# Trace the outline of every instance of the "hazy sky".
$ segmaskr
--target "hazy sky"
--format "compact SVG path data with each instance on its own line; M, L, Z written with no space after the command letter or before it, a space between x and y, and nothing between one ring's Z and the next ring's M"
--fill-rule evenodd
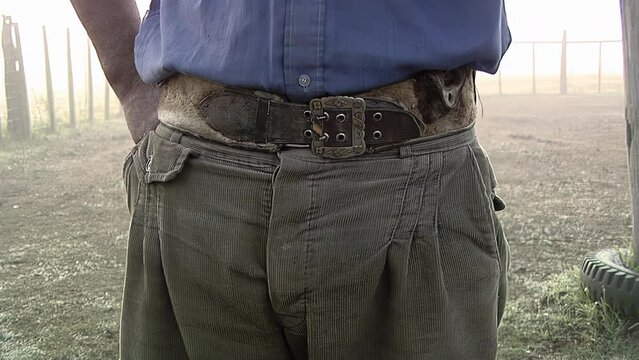
M506 8L512 33L515 41L540 40L561 40L563 30L567 30L569 39L576 40L617 40L621 38L619 7L617 0L506 0ZM83 72L86 59L86 37L68 0L0 0L0 14L11 15L14 21L20 24L25 62L25 67L30 82L43 81L42 48L42 26L46 25L49 33L50 49L53 69L62 69L54 74L54 83L56 88L65 89L66 70L65 27L71 28L75 47L74 56L75 66L78 70L76 77L79 86L84 85ZM594 45L577 45L570 48L569 65L571 72L581 73L596 72L598 53ZM514 45L504 60L502 68L504 72L513 74L530 72L531 54L529 45ZM538 74L558 72L558 59L560 48L555 45L542 45L537 48L537 58ZM620 44L605 45L603 63L606 72L617 73L621 72L621 59ZM142 13L148 5L149 0L139 0L138 4ZM101 81L102 77L95 74L97 85Z

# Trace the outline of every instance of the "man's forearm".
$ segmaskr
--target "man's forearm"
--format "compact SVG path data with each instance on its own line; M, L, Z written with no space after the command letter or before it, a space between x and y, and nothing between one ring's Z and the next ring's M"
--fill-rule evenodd
M95 48L106 77L125 109L125 116L135 142L147 131L155 127L157 123L156 119L158 92L156 87L142 82L135 68L134 61L134 41L140 25L140 16L134 0L70 0L76 12L87 32Z
M133 57L134 40L140 26L140 17L134 0L71 0L71 1L95 48L106 76L119 98L125 96L135 87L140 85L141 81L135 69Z

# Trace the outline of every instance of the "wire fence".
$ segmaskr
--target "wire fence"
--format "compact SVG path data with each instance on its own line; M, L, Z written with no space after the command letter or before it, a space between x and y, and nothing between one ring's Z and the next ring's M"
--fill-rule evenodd
M565 31L561 41L521 41L513 42L501 65L499 72L495 76L480 75L478 83L482 92L492 94L563 94L583 94L587 93L598 94L623 92L623 49L621 40L588 40L568 41Z

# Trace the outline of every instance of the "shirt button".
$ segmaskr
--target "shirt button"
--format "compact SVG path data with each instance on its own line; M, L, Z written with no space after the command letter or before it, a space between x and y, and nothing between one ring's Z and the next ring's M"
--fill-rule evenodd
M310 76L306 74L303 74L298 77L298 84L302 87L306 87L310 85L311 84L311 80Z

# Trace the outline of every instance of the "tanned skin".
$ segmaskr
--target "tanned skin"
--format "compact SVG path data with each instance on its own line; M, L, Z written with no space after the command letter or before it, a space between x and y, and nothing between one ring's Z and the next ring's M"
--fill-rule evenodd
M129 130L133 139L136 143L149 131L155 128L158 124L157 113L159 90L157 86L148 84L142 82L136 70L134 63L134 40L139 28L141 20L135 0L70 0L76 12L95 48L102 67L108 81L122 105Z

